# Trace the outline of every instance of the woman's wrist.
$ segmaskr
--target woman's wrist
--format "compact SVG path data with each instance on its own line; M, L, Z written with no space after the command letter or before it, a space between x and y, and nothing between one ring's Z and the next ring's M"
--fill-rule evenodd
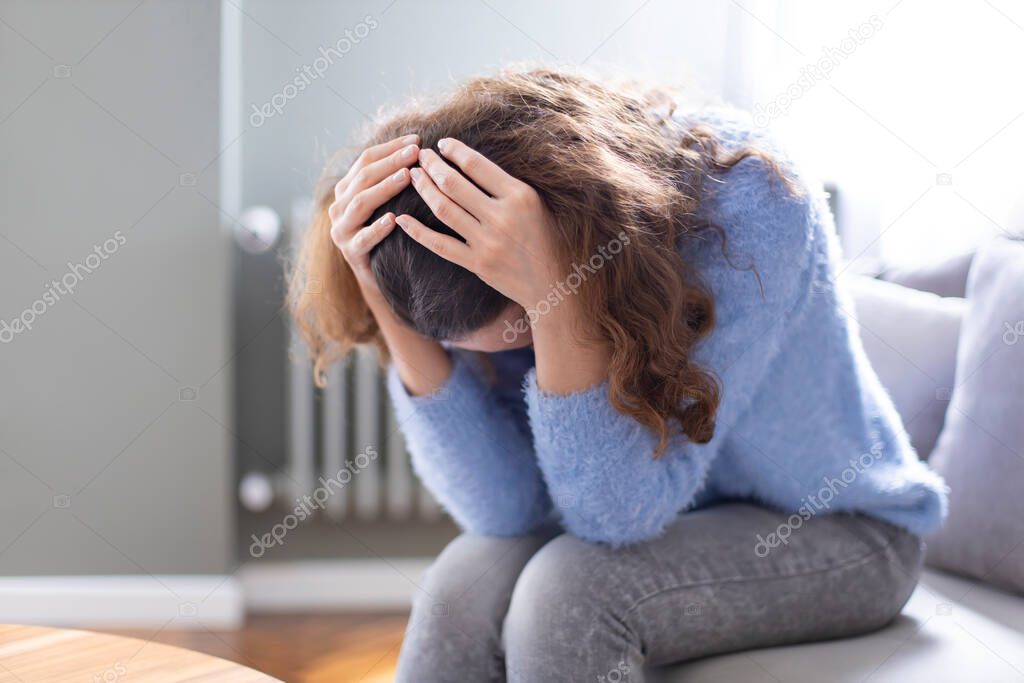
M533 323L533 342L536 359L537 385L545 393L568 394L583 390L606 381L610 351L609 345L605 342L597 341L595 331L591 329L577 301L569 297L558 306L551 309L547 314L537 317Z
M411 395L420 396L436 393L448 380L452 371L452 361L446 350L437 342L423 337L400 320L377 288L363 288L364 299L376 321L404 386Z

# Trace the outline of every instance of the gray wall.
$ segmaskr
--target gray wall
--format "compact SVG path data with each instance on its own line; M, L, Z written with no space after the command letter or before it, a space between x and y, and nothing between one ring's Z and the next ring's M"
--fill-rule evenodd
M221 15L218 1L0 3L0 322L33 316L22 311L37 306L32 328L0 335L0 439L0 575L42 574L223 572L231 565L231 415L227 395L231 376L228 303L229 249L221 228L218 179ZM48 292L52 280L75 281L73 293Z

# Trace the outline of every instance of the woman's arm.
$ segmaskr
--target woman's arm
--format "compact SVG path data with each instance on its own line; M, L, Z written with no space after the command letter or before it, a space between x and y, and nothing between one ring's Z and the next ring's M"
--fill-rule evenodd
M447 352L438 342L424 338L399 320L378 289L375 287L370 291L363 290L365 300L381 331L396 370L405 389L413 396L425 396L437 392L450 378L452 371L452 362Z
M425 485L462 528L473 533L504 536L525 534L548 518L551 507L530 440L505 407L500 405L466 356L456 355L453 359L439 343L424 338L401 323L379 293L368 301L394 360L387 382L399 427L406 438L416 472Z
M764 391L761 386L790 325L811 292L815 225L822 209L807 195L794 198L780 184L773 186L760 160L742 160L728 175L715 222L730 227L730 248L753 257L758 272L733 268L719 251L718 240L703 241L689 256L701 259L702 271L716 302L716 325L708 339L695 349L695 360L720 378L722 389L713 438L706 444L692 443L679 436L671 438L666 452L658 459L653 458L659 437L650 429L614 409L608 400L606 383L569 393L556 390L542 375L542 360L539 348L536 375L527 378L527 402L540 464L553 500L570 532L582 538L619 545L654 537L683 509L691 504L704 485L708 471L735 424ZM554 337L551 342L550 363L556 366L558 357L581 352L566 337Z
M377 322L394 363L389 373L389 389L402 431L406 435L416 471L433 494L463 528L478 533L508 535L525 533L546 519L551 508L528 436L518 428L512 415L498 402L462 358L452 359L441 345L420 335L400 321L382 296L369 264L369 251L394 228L394 216L388 213L371 226L363 226L375 209L404 188L409 180L408 168L418 157L415 137L393 141L366 151L336 188L336 200L329 210L332 221L331 236L355 275L364 299Z
M806 197L792 196L757 158L749 158L731 168L714 222L728 227L731 247L754 258L759 274L735 269L720 252L717 240L700 241L702 271L717 305L717 322L710 338L695 350L695 360L717 374L723 384L714 437L702 445L673 436L665 453L655 460L658 437L654 431L614 409L609 400L606 376L607 347L579 341L591 337L570 297L533 322L536 368L526 379L527 399L537 457L552 499L568 530L584 539L622 545L654 536L697 496L727 434L751 402L777 353L789 317L807 297L813 265L811 248L818 208ZM433 231L407 215L395 219L410 236L442 256L476 273L481 279L527 308L547 295L534 284L554 282L550 243L551 227L535 192L465 145L449 139L441 151L488 194L482 194L432 152L424 151L420 161L430 177L417 173L412 182L434 213L466 239L465 243Z
M462 528L473 533L501 536L521 535L530 531L548 519L552 508L528 431L497 398L484 379L482 370L472 354L455 352L452 357L452 372L447 382L437 391L427 396L410 396L394 368L389 372L388 385L398 422L405 436L417 475Z
M451 372L451 364L444 350L435 342L423 338L402 324L393 313L383 297L370 267L369 256L372 249L395 228L394 215L389 212L370 225L364 225L376 208L402 191L409 183L409 166L417 161L419 153L417 134L383 143L365 150L335 187L335 199L328 211L331 222L331 237L353 273L363 297L380 328L383 336L407 387L416 395L432 393L442 386ZM422 362L415 365L406 359L420 358Z
M531 327L536 358L536 376L538 385L543 391L554 394L568 394L591 387L604 381L608 375L609 348L607 343L587 341L593 337L574 297L568 297L546 315L539 317Z

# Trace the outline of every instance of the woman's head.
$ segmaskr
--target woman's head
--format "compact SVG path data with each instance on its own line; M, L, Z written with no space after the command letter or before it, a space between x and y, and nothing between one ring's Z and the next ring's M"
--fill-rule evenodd
M378 124L367 144L374 144L415 131L423 148L435 148L438 141L447 137L458 139L497 164L502 170L536 188L551 209L586 217L599 209L577 187L599 174L616 175L602 160L614 135L609 127L623 127L622 134L635 133L635 123L621 120L629 106L637 119L643 119L642 102L621 97L587 80L552 71L536 71L469 80L439 107L409 111ZM402 230L395 230L371 252L371 264L382 292L400 318L425 336L459 346L489 351L522 346L530 342L529 326L521 324L525 311L482 281L477 276L423 248ZM433 230L462 239L438 219L411 185L376 211L371 221L387 213L411 215ZM597 153L589 163L584 151ZM516 335L507 334L508 329L519 329Z
M401 320L428 338L464 346L472 345L468 340L490 339L490 343L475 349L488 351L501 350L501 339L487 333L500 325L498 318L504 313L513 314L514 304L469 271L427 250L400 229L395 229L370 252L370 264L381 292ZM457 233L436 218L410 183L402 192L375 211L370 222L389 212L397 216L404 214L412 216L431 229L460 239ZM419 130L423 148L432 146L441 137L457 135L443 131ZM479 146L471 131L458 130L459 139L489 156L486 144ZM514 341L527 344L529 339L521 338Z
M714 322L714 304L693 267L681 255L681 239L698 233L724 237L721 230L700 221L698 210L705 178L753 155L772 162L754 149L724 154L710 130L682 128L671 119L671 100L663 94L639 94L576 75L551 70L515 71L465 82L437 106L414 106L378 122L365 144L371 145L412 133L419 134L422 148L434 147L444 137L459 139L538 192L554 221L556 255L566 278L553 283L547 307L573 295L597 336L610 347L609 397L613 405L661 434L660 453L672 431L680 431L693 441L706 442L712 435L719 394L716 378L690 360L694 345L710 331ZM397 228L371 251L371 266L383 295L401 320L426 336L480 351L511 347L529 342L528 317L544 314L544 301L525 311L463 268L441 259ZM386 351L353 275L331 241L327 213L341 169L328 167L318 192L316 213L292 281L293 311L314 355L319 378L326 365L358 343L373 342ZM434 230L459 237L435 217L413 188L409 187L377 210L371 220L388 212L411 215Z

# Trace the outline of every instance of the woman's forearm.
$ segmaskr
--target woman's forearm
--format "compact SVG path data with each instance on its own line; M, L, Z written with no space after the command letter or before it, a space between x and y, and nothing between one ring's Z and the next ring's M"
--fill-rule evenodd
M605 381L608 373L609 345L585 340L592 335L583 322L583 317L575 301L570 297L545 315L539 317L533 325L533 340L536 359L537 385L542 391L554 394L568 394L583 390Z
M424 338L399 320L382 296L378 292L364 293L365 299L379 326L401 380L408 392L415 396L427 395L435 392L447 382L452 372L452 362L446 350L437 342Z
M467 358L472 354L450 353L438 343L420 336L399 320L384 300L366 296L394 361L388 375L388 387L396 418L410 452L414 469L439 503L468 532L485 535L516 536L530 532L549 516L551 507L529 435L515 415L502 403Z

